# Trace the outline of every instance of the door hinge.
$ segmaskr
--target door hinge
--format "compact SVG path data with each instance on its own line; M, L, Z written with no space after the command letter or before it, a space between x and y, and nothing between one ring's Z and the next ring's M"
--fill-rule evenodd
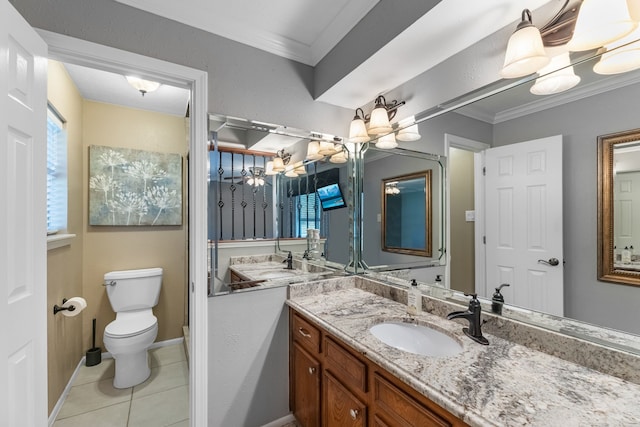
M191 291L194 292L195 292L195 284L192 280L191 285Z
M483 176L486 176L486 167L484 167L483 166L482 171Z
M482 238L483 242L483 244L487 245L486 244L486 236L483 236L483 240Z

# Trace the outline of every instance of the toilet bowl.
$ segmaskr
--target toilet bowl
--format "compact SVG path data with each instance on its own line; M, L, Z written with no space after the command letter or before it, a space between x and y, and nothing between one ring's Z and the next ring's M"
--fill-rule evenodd
M109 299L113 309L116 313L116 319L107 325L104 332L103 340L106 350L110 352L115 360L115 375L113 383L114 387L119 389L132 387L143 382L149 378L151 372L148 357L148 349L155 340L158 332L158 322L152 311L152 307L158 303L162 277L162 268L152 268L150 269L116 271L105 274L104 281Z

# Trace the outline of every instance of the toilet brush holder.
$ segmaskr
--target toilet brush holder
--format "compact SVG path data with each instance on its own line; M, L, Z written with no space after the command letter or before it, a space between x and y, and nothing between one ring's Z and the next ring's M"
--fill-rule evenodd
M92 347L86 353L86 366L89 367L97 365L101 363L101 347L96 347L95 343L96 335L96 320L94 317L92 324L93 333L92 338Z

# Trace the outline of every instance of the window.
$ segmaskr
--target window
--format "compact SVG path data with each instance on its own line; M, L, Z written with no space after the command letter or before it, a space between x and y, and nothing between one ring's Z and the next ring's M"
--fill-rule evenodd
M49 104L47 116L47 233L52 234L67 228L67 139L65 129L65 121L59 113Z
M319 209L319 205L317 202L317 196L315 192L308 194L302 194L295 197L296 215L297 217L295 235L303 238L307 238L307 229L312 228L317 229L320 225L320 217L321 213Z

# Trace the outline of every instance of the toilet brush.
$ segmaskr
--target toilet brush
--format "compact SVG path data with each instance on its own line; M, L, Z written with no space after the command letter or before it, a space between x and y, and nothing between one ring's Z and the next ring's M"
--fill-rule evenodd
M95 343L96 337L96 319L94 318L92 322L92 348L86 352L86 366L88 367L97 365L101 363L101 347L96 347Z

